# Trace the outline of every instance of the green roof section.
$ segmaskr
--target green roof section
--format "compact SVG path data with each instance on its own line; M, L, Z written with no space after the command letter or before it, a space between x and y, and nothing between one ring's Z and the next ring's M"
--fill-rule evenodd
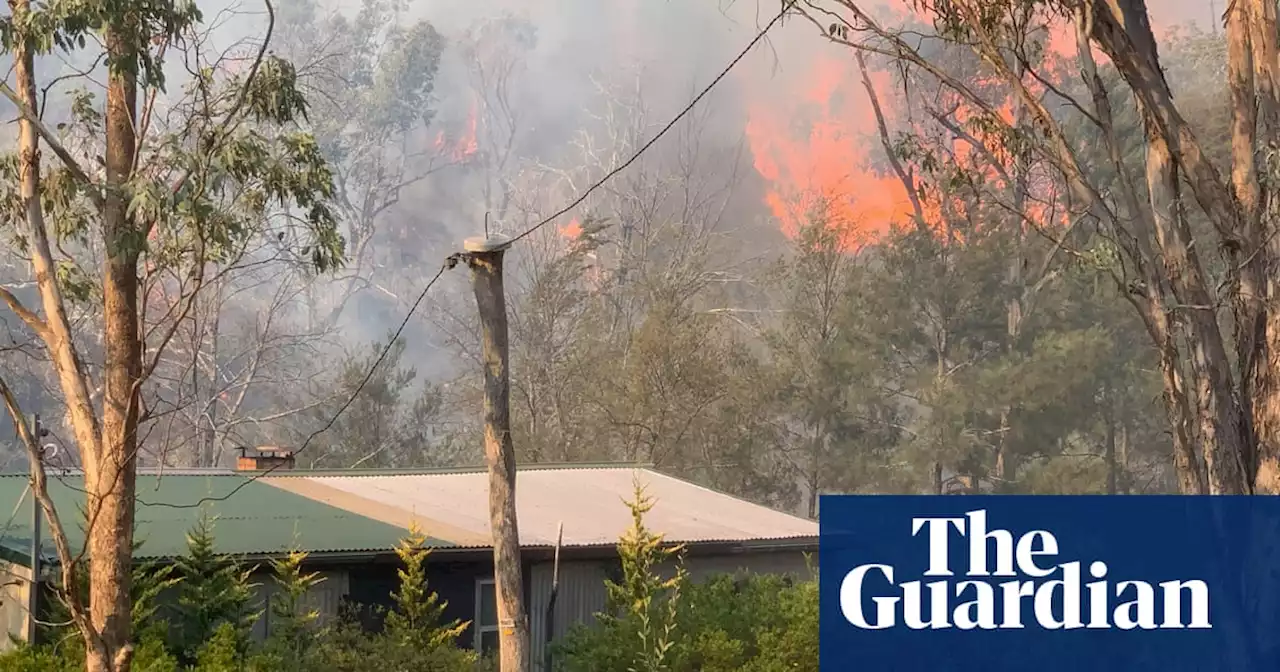
M187 535L205 512L212 520L216 547L221 553L249 556L275 555L297 549L310 553L383 552L393 550L408 532L404 529L289 492L239 473L194 473L150 474L137 476L136 540L142 545L134 556L139 559L168 558L185 554ZM30 564L32 499L26 474L0 474L0 553L9 560L26 566ZM84 548L85 492L82 474L49 474L49 491L75 554ZM46 522L42 526L42 556L49 561L57 560ZM442 548L454 545L438 539L427 539L427 546Z

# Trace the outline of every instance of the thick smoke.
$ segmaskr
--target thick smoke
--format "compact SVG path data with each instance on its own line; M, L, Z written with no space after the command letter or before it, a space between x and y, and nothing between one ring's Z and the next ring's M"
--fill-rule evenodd
M484 198L485 185L497 180L525 181L527 201L492 225L508 232L518 231L577 196L566 184L532 183L529 175L548 168L589 177L579 142L585 132L607 151L609 99L637 92L645 111L629 149L654 134L729 62L778 8L777 0L468 0L420 0L409 4L405 20L428 19L448 41L435 88L436 118L425 136L465 137L477 114L476 82L462 46L469 32L504 15L528 22L536 39L532 48L521 54L508 91L516 119L512 156L497 174L476 164L442 171L414 186L383 218L379 257L393 283L363 291L344 316L339 342L329 344L331 355L381 339L400 322L423 283L464 238L481 232L492 207ZM814 25L798 20L781 25L697 109L705 151L712 155L745 147L743 179L730 209L739 249L730 252L744 258L779 249L782 241L764 198L768 186L754 169L746 134L752 107L788 108L819 60L850 59L849 51L822 41ZM428 299L429 308L411 323L404 363L416 366L421 377L442 381L472 365L460 359L441 330L442 314L474 311L462 269L448 274ZM231 3L200 2L212 31L208 48L251 50L265 29L266 12L256 0L237 0ZM1157 30L1180 24L1213 25L1227 0L1151 0L1148 5ZM45 81L88 67L89 63L52 55L39 61L39 77ZM678 155L682 136L675 132L653 147L652 161ZM180 91L187 78L182 62L169 62L170 90ZM54 88L48 118L56 119L67 103ZM359 10L358 0L346 0L326 7L350 15ZM571 212L548 228L553 231L585 213ZM624 160L627 152L604 152L609 164ZM857 100L844 106L852 114L865 114ZM0 103L7 117L14 112L6 100ZM577 180L573 186L580 189L591 180ZM9 269L21 277L21 263ZM480 144L480 154L495 150Z

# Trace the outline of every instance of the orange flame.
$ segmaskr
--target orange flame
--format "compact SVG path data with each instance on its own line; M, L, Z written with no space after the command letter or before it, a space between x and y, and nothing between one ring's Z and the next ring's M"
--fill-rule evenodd
M808 221L817 205L826 205L826 226L840 230L842 241L848 248L865 243L888 231L891 225L902 221L911 208L906 187L897 177L874 168L869 149L875 141L875 118L865 93L852 88L860 75L849 61L821 59L808 72L797 96L770 95L770 103L752 104L746 131L757 172L769 182L766 202L787 236L794 237ZM873 72L873 86L888 88L889 75ZM776 105L781 99L792 104Z
M559 233L564 237L570 240L576 240L583 234L583 229L577 217L573 217L567 225L559 228Z
M463 136L453 149L452 155L455 160L462 161L478 152L477 133L478 115L477 108L477 104L473 101L471 105L468 117L467 130Z
M756 170L767 182L765 202L787 236L793 238L811 218L817 204L826 204L825 225L838 231L845 250L875 243L890 231L911 221L914 211L911 194L919 185L908 185L891 169L861 72L848 54L819 55L789 92L776 90L776 82L749 108L746 132ZM950 102L956 105L953 121L971 137L966 139L954 138L949 144L955 162L987 181L999 181L999 172L1010 170L1013 161L1000 132L988 132L990 124L975 123L982 113L956 96ZM902 130L925 130L921 121L894 113L895 89L890 72L872 71L868 76L891 136ZM1074 30L1070 23L1060 20L1049 26L1044 55L1051 70L1070 71L1077 54ZM938 231L947 228L943 211L964 214L968 205L952 194L943 194L933 186L920 202L924 224ZM1022 216L1044 225L1062 217L1045 203L1052 202L1053 181L1032 179L1032 195ZM1015 104L1011 94L996 94L986 103L1005 125L1015 124ZM972 83L981 91L1010 91L1006 84L997 80ZM1026 84L1033 94L1043 87L1029 76ZM1094 50L1100 65L1106 61ZM945 209L938 198L949 199Z
M443 130L437 132L433 145L437 152L450 157L453 161L461 162L466 160L478 151L477 132L478 116L476 103L473 101L470 108L465 132L456 140L452 142L447 138Z

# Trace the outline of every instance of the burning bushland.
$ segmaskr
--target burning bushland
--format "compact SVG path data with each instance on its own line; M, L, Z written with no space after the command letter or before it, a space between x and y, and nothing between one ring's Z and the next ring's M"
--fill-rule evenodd
M477 462L476 325L463 286L449 279L434 286L420 314L410 307L464 234L526 231L600 182L583 200L513 248L510 294L514 443L523 461L644 461L725 490L815 515L819 491L1274 493L1280 456L1280 324L1275 272L1274 138L1279 117L1275 6L1259 1L1231 4L1222 30L1177 29L1136 1L788 2L766 50L756 50L652 147L651 140L755 32L754 6L674 8L655 3L539 2L408 9L380 0L340 7L290 0L254 16L212 6L148 6L139 13L14 1L3 37L14 66L5 91L17 129L0 194L8 213L1 295L11 314L2 373L6 404L19 427L38 409L53 439L23 432L8 456L34 470L84 468L88 486L90 595L66 594L93 671L129 668L128 594L137 466L224 466L240 445L293 446L300 467L404 467ZM66 585L78 585L76 549L59 548ZM408 313L409 327L395 344L387 337Z

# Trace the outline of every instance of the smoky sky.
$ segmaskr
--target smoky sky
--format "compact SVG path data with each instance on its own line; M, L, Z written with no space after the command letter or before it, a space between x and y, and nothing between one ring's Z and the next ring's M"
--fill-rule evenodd
M406 20L428 19L448 40L436 90L437 128L456 135L464 129L475 100L468 89L467 64L455 47L467 30L486 20L510 14L527 20L536 30L536 47L523 58L513 89L513 105L519 111L517 153L512 169L532 163L565 166L579 160L571 141L580 130L599 123L601 85L638 81L651 122L650 132L681 109L745 45L780 6L776 0L416 0L407 5ZM803 76L816 57L848 54L820 39L813 25L797 19L778 27L705 102L714 143L729 146L742 141L747 96L756 101L789 92L788 82ZM413 227L424 242L407 263L429 267L483 227L484 209L478 199L479 180L473 175L444 174L418 185L402 207L388 214L392 226ZM199 3L213 34L209 46L217 50L260 38L266 26L265 8L256 0ZM363 341L379 338L399 321L412 298L411 286L396 299L368 296L367 307L353 312L351 339ZM1224 7L1226 0L1147 0L1153 22L1158 26L1195 22L1206 27ZM82 65L76 57L44 57L39 65L44 79ZM467 291L461 274L443 284L443 291L456 295ZM183 79L180 64L170 63L170 90L179 90ZM360 3L349 0L321 5L352 15ZM541 206L549 210L572 197L567 193L548 197ZM755 200L760 219L769 216L754 193L743 197ZM670 146L659 143L654 152L670 151ZM417 267L405 277L422 276Z

